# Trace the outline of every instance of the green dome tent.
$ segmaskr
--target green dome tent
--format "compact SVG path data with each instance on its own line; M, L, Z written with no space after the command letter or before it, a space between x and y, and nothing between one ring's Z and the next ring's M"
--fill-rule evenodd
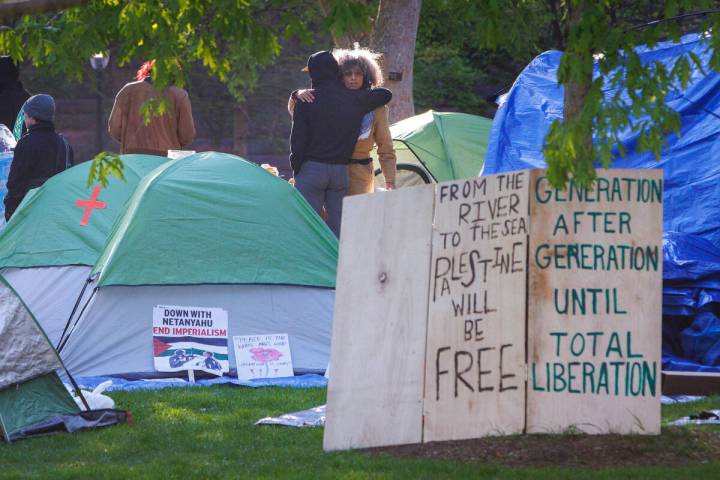
M322 371L328 364L338 242L325 224L291 185L254 164L232 155L209 152L192 155L164 164L144 178L129 201L127 211L116 223L102 254L92 271L92 282L60 343L59 351L68 368L77 375L153 374L152 308L161 305L223 308L228 314L228 338L239 335L287 333L289 337L294 368L300 371ZM234 366L234 352L228 348L229 363Z
M70 315L76 300L92 268L100 257L113 225L124 210L126 203L143 177L169 160L164 157L141 155L123 155L125 181L111 179L106 188L96 185L88 189L87 182L91 162L82 163L51 178L42 187L30 191L7 225L0 233L0 272L25 302L43 327L53 345L57 345L61 333ZM91 202L94 195L99 208L86 209L83 202Z
M338 242L325 224L291 185L254 164L232 155L211 152L198 154L165 164L144 178L130 200L126 213L115 226L108 243L92 272L99 274L97 286L118 285L264 284L306 285L334 288Z
M399 187L461 179L477 176L482 168L491 127L493 120L471 114L448 112L436 112L431 110L421 114L405 119L392 125L391 132L397 159L398 169L396 184ZM376 186L382 188L386 183L375 158Z
M0 276L0 337L4 343L0 351L0 436L9 442L36 435L41 435L56 431L69 431L106 426L125 421L127 413L113 410L82 412L58 376L58 371L64 370L64 366L42 330L24 303L6 282Z

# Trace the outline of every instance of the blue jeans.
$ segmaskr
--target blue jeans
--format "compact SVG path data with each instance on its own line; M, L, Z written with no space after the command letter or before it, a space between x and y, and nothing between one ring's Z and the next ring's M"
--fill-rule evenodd
M347 165L336 165L310 161L305 161L295 177L295 185L298 190L319 215L324 204L328 217L327 222L329 227L339 239L340 234L343 197L347 194L348 181Z

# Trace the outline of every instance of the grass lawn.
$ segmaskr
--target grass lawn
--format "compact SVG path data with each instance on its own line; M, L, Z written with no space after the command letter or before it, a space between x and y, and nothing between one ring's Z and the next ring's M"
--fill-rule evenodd
M468 478L491 479L616 479L637 478L670 479L692 478L696 480L720 478L720 455L709 462L677 467L616 467L603 469L568 467L510 467L452 460L411 458L364 452L322 453L322 429L252 425L260 418L313 407L325 403L326 390L322 389L241 388L229 386L214 386L156 391L110 393L119 407L132 410L134 424L75 434L61 434L9 444L0 443L0 478L35 478L50 479L83 478L183 478L351 478ZM662 435L647 444L661 458L666 451L683 452L705 448L693 441L692 431L720 432L720 427L689 427L685 428L664 428ZM663 420L668 421L702 409L720 408L720 397L714 397L699 403L663 407Z

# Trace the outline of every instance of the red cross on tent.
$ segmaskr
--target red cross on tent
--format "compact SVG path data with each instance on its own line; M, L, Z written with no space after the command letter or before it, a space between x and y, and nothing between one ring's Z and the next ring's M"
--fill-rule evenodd
M86 226L88 223L90 215L93 209L105 209L107 205L106 202L97 200L99 194L102 187L100 185L96 185L91 196L89 200L80 200L80 199L75 202L75 207L85 208L84 214L80 223L81 226Z

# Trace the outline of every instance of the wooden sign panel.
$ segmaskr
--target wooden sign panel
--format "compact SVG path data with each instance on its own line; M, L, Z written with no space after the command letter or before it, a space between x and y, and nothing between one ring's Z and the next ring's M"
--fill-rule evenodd
M379 194L354 196L345 198L338 270L331 353L331 369L328 392L324 438L324 450L330 450L401 444L419 443L422 439L422 404L427 315L427 301L430 264L434 186L428 185Z
M571 185L564 192L551 189L542 171L532 171L530 184L531 218L529 258L528 327L528 397L527 432L548 433L573 429L588 433L660 433L660 416L662 249L662 170L599 170L594 190L587 191Z
M528 193L529 171L523 171L438 184L436 188L435 212L429 298L427 351L425 365L424 434L425 442L518 433L523 431L525 419L525 347L528 210Z

